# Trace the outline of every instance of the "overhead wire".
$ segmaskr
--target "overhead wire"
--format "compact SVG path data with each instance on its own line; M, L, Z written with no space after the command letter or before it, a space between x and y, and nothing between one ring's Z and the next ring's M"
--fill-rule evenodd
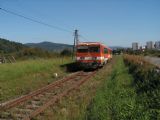
M0 10L13 15L20 17L33 22L43 25L48 27L62 31L70 33L71 33L73 32L67 29L62 28L57 26L46 23L32 18L28 17L25 16L11 11L3 8L1 6Z
M89 39L80 34L79 37L88 42L90 42L90 40L87 40Z
M14 12L3 8L1 7L0 6L0 10L13 15L17 16L30 21L43 25L51 28L66 32L71 33L73 33L71 30L63 28L53 25L40 21L30 17L27 17L25 16ZM79 37L83 39L88 42L90 41L85 37L83 35L79 35Z

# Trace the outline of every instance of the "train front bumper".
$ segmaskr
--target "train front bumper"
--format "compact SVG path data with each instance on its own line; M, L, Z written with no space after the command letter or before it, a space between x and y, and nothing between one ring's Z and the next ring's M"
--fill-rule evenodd
M86 69L93 68L94 69L100 67L102 65L101 62L93 61L88 62L84 61L86 62L82 61L84 62L81 61L76 62L78 63L79 67Z

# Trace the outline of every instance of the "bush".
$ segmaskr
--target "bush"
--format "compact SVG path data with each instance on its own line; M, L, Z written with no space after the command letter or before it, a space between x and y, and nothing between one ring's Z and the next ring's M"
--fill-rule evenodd
M71 56L72 55L72 51L68 49L64 49L60 54L63 56Z
M146 115L147 115L147 119L150 119L155 120L159 119L160 115L160 69L143 60L143 58L139 56L131 55L125 55L124 58L125 64L129 67L129 71L133 76L134 77L133 86L135 87L137 95L137 100L136 100L139 106L142 106L142 108L140 111Z
M51 52L43 50L39 48L27 48L23 49L20 51L14 53L10 53L14 56L15 56L16 59L25 59L32 58L30 59L41 58L52 58L60 56L58 53Z
M151 50L147 49L143 51L144 50L139 50L133 51L132 49L128 49L124 52L131 55L138 55L151 56L160 57L160 50L153 49Z

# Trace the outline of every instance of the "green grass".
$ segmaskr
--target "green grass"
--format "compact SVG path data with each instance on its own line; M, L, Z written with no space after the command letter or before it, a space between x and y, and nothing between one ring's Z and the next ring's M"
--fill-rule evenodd
M77 120L81 120L85 119L86 111L87 108L90 102L93 98L95 94L97 89L101 87L103 85L103 81L109 76L110 76L111 72L112 72L112 68L115 62L115 58L113 58L113 60L104 67L98 71L98 73L82 85L78 90L74 90L65 97L58 102L58 104L52 106L46 110L43 114L40 115L35 119L40 120Z
M58 104L54 105L49 108L42 114L35 119L43 119L52 120L53 118L56 120L82 120L86 119L91 120L111 120L109 119L118 120L129 120L136 119L135 115L136 116L140 115L137 109L140 109L141 106L136 107L136 95L135 90L132 84L133 79L131 75L128 74L128 70L125 66L123 62L123 58L119 56L113 58L113 60L97 73L97 75L90 79L85 84L81 86L79 90L71 92L67 96L60 100ZM8 64L0 66L0 71L5 72L0 74L0 83L2 92L1 96L2 100L8 99L8 98L23 94L33 90L50 82L55 80L52 73L57 72L62 75L66 74L63 69L58 66L62 64L62 61L60 59L52 60L47 60L29 61L21 62L14 64ZM4 75L6 70L13 76L11 77L7 76L7 72L6 75L5 80L2 79L1 74ZM64 59L63 64L70 62L70 60ZM15 67L18 71L14 71ZM141 117L136 117L139 118Z
M71 59L67 58L57 58L55 59L45 59L33 60L23 61L12 64L0 64L0 101L4 101L30 92L30 91L34 90L51 82L55 80L53 73L58 73L59 77L65 76L66 72L63 67L62 69L60 66L61 65L71 62Z
M107 78L106 77L103 86L97 92L95 97L88 107L88 110L87 114L86 119L91 120L130 120L134 118L134 114L136 110L135 106L136 102L135 99L136 95L135 90L132 86L132 82L133 80L132 76L128 74L128 70L125 66L122 57L118 57L117 60L116 64L114 66L112 74Z
M126 65L129 69L129 73L133 75L134 78L133 85L136 91L137 97L136 96L137 105L136 116L138 116L137 119L146 120L160 120L160 74L157 69L157 67L152 64L149 63L144 61L143 58L139 59L141 57L137 56L129 55L124 55L124 61ZM141 115L137 114L140 113L141 113Z

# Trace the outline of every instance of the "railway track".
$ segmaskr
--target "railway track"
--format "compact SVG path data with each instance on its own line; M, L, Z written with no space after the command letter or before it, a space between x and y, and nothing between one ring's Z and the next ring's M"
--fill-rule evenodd
M19 98L5 102L0 105L0 120L29 120L35 117L39 114L43 112L45 109L54 104L63 97L67 95L70 92L76 89L91 77L96 73L96 71L90 72L85 72L82 71L75 73L64 78L53 83L35 91L27 95L25 95Z

